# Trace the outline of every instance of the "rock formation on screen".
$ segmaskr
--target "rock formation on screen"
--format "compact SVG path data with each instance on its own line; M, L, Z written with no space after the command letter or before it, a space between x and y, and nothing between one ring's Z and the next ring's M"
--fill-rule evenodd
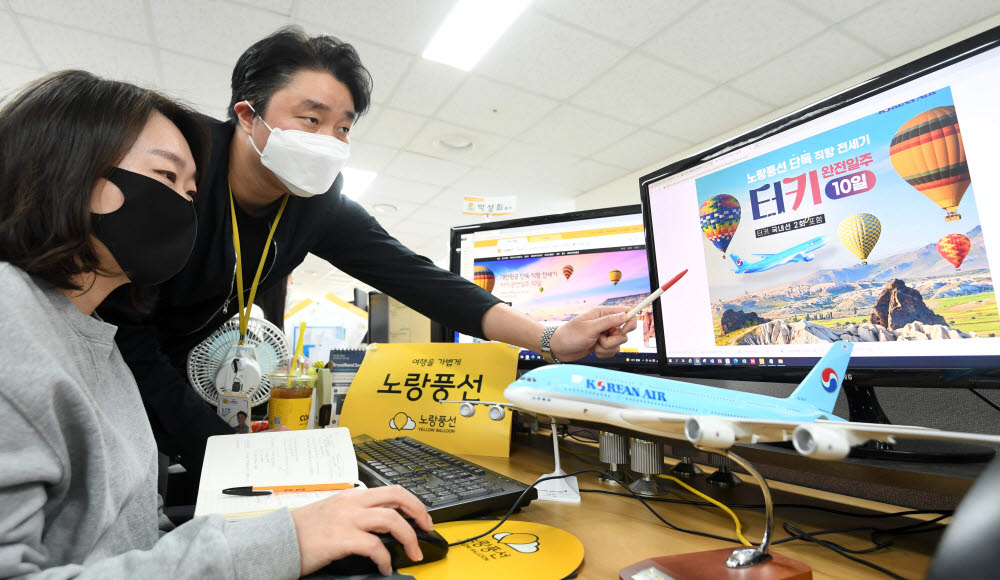
M741 310L736 311L732 310L727 310L722 313L720 324L722 332L727 334L734 331L768 322L768 319L763 319L753 312L745 312Z
M869 323L891 330L901 329L911 323L918 322L928 325L937 325L948 326L944 317L935 313L926 306L920 293L915 289L907 287L901 279L895 279L889 284L883 288L869 317Z
M851 342L882 342L912 340L931 340L973 338L977 336L975 332L966 333L950 328L946 325L926 324L916 321L907 324L899 329L891 330L879 325L868 323L860 325L851 324L842 329L833 329L806 321L790 322L779 319L762 324L734 340L731 344L739 345L804 344L827 343L839 340Z

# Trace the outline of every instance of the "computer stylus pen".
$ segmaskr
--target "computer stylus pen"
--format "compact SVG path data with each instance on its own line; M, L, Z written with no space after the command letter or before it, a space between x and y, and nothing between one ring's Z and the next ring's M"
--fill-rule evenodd
M636 316L639 312L658 298L668 289L684 276L689 270L685 269L665 283L659 288L653 292L627 313L626 318L622 325L628 322L632 318Z
M324 491L342 490L351 489L358 486L353 483L334 483L332 484L317 484L297 485L275 486L242 486L223 489L222 493L229 495L249 496L268 495L272 493Z

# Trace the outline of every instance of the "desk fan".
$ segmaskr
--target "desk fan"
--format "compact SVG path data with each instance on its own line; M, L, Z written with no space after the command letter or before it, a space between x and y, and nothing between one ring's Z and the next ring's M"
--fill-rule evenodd
M261 318L250 318L244 345L239 346L239 316L227 321L204 340L193 348L189 354L187 362L188 377L191 385L209 404L217 405L220 389L233 390L234 383L239 383L241 391L249 397L252 407L268 401L270 394L269 374L281 365L286 364L291 355L285 336L280 329L273 324Z

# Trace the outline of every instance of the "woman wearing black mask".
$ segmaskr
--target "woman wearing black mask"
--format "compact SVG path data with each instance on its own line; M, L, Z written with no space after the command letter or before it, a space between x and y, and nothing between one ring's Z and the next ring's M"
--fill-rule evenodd
M226 523L218 516L199 518L163 535L171 526L158 510L156 446L133 378L114 343L115 328L92 314L113 289L131 282L138 286L163 282L184 266L197 232L193 203L197 169L206 143L197 116L154 92L77 71L67 71L38 80L0 109L0 423L0 578L48 571L59 577L153 577L276 578L296 576L351 553L370 556L386 572L390 556L370 532L392 532L406 547L410 558L420 559L414 532L395 508L401 509L428 530L432 524L420 501L398 487L349 492L294 512L279 511L251 520Z

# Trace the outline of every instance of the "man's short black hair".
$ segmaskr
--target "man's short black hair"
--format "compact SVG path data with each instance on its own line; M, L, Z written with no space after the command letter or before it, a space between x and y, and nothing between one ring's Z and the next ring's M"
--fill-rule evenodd
M310 37L299 26L286 26L254 44L241 55L232 73L230 102L228 116L231 121L236 121L235 104L245 100L250 101L258 115L263 115L273 94L285 86L293 75L300 70L310 70L329 73L347 86L353 98L355 112L361 117L369 106L372 87L372 78L353 46L334 37L325 35Z
M247 415L247 413L243 411L238 411L236 415L238 417L239 415L243 415L245 418Z

